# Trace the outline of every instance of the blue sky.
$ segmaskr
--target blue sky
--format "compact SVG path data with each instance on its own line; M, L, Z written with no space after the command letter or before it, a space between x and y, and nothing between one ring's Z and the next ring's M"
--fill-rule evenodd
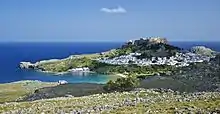
M14 42L18 41L20 42L24 41L31 42L51 42L49 41L60 42L97 41L123 41L140 37L149 36L159 36L168 38L171 41L220 41L220 0L0 0L0 42Z

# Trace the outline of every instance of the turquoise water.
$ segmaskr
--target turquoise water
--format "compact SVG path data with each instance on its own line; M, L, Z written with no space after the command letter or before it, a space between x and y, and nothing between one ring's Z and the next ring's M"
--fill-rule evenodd
M105 83L111 79L113 79L113 80L117 78L117 76L107 75L100 74L94 73L70 73L62 75L58 75L50 73L45 73L32 70L20 70L21 75L22 73L23 79L32 80L39 80L47 82L57 82L59 80L65 80L69 82L70 83Z

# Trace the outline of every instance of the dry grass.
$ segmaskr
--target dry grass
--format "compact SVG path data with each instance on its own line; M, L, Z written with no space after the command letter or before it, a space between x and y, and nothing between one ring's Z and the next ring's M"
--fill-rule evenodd
M19 82L3 84L0 84L0 103L7 102L16 101L16 100L25 96L29 94L34 92L36 89L44 87L48 87L58 85L54 83L47 83L36 81L21 81Z

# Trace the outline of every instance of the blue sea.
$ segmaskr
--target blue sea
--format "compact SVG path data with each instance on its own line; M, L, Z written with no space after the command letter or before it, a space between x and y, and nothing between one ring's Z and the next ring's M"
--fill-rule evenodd
M54 59L59 59L67 57L70 55L79 54L92 53L106 51L113 48L117 48L121 46L124 42L94 42L90 43L86 42L68 43L29 43L25 42L27 43L0 43L0 83L5 83L24 80L38 80L48 82L56 82L59 80L65 80L71 83L104 83L113 78L115 78L114 76L110 76L98 74L67 74L60 76L56 76L56 75L39 72L38 72L31 70L23 70L18 67L19 66L19 62L24 61L28 61L35 62L40 60L51 59L56 58ZM220 42L171 42L171 45L172 44L185 49L188 49L193 46L199 45L203 45L217 51L220 51Z

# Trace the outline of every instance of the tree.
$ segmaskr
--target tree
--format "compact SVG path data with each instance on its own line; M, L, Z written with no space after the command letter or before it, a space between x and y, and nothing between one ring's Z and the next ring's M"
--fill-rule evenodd
M104 90L109 91L127 91L131 90L139 85L139 80L137 78L133 77L129 77L125 78L118 78L114 83L111 79L104 87L103 86Z
M107 91L116 90L117 89L115 84L116 83L111 80L107 82L103 88L103 89Z

